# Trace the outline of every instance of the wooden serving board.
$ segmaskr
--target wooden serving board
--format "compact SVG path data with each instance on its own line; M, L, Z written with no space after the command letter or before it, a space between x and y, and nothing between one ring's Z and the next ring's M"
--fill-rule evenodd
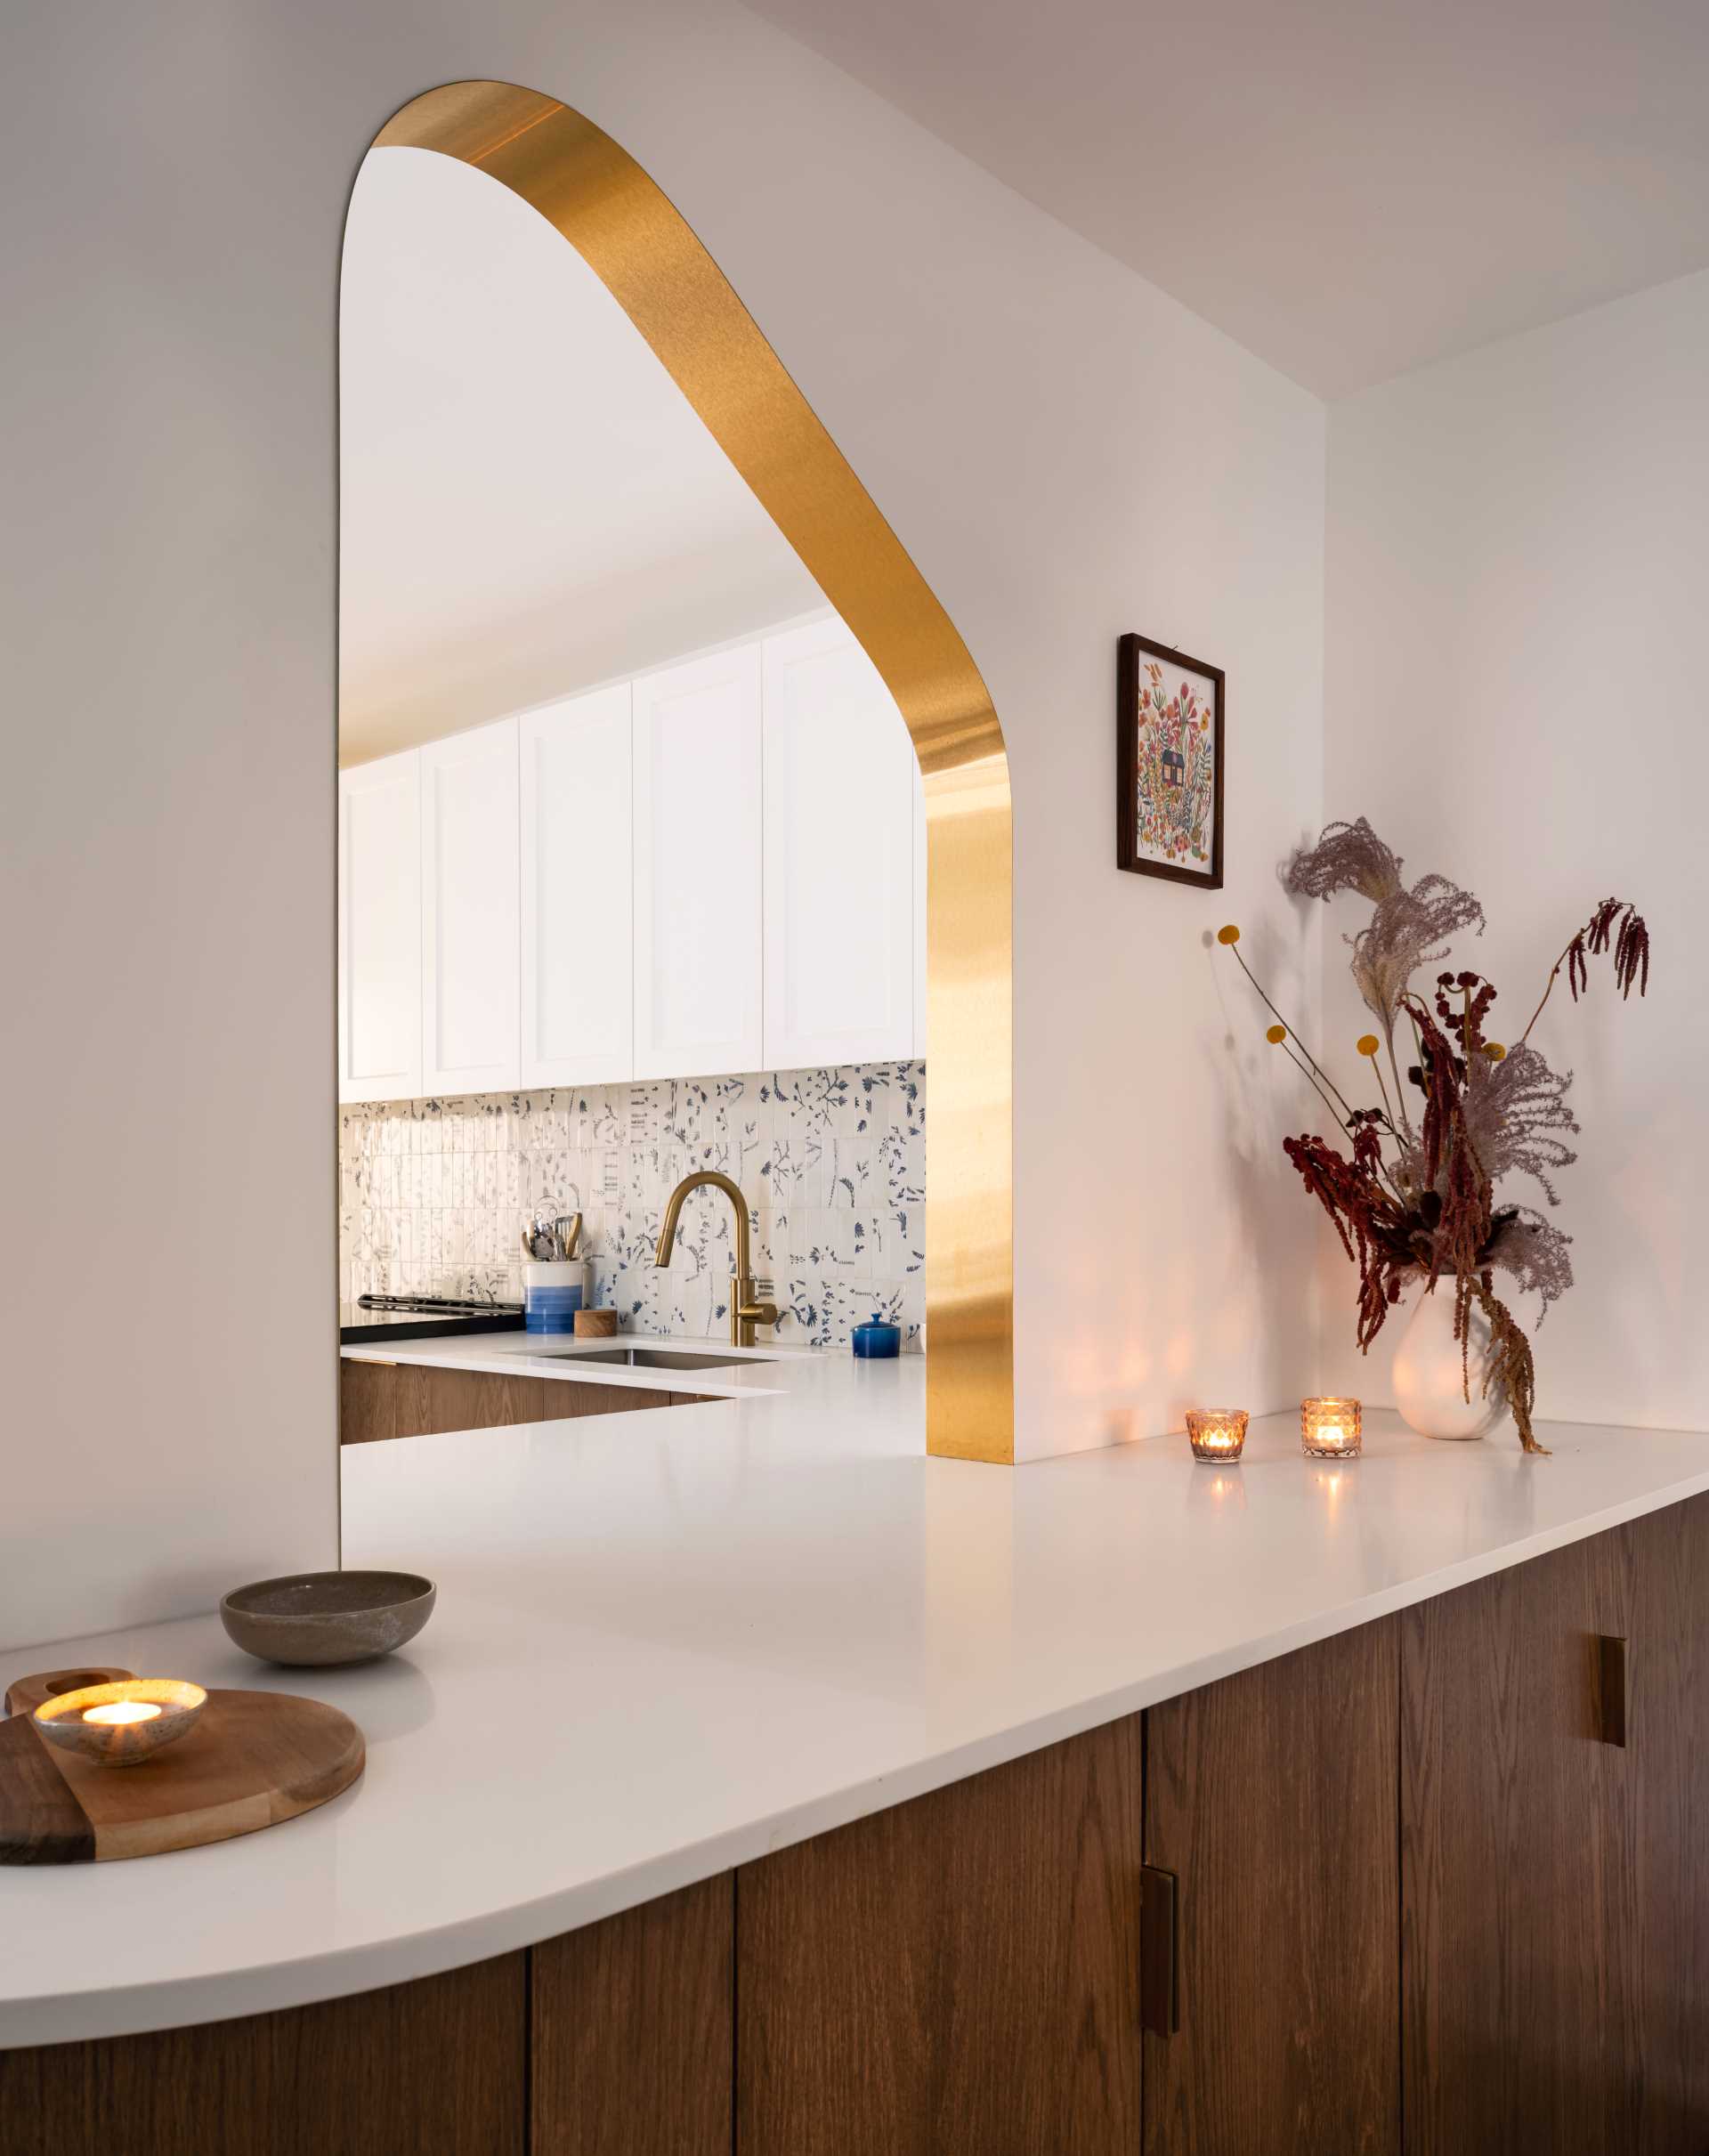
M13 1681L5 1696L10 1719L0 1721L0 1866L75 1863L133 1858L196 1846L256 1831L312 1810L347 1789L363 1772L366 1748L361 1732L346 1715L320 1701L275 1692L212 1689L196 1728L154 1759L118 1769L50 1746L28 1718L43 1698L68 1689L66 1675L77 1674L78 1684L128 1677L131 1672L110 1670L48 1674Z

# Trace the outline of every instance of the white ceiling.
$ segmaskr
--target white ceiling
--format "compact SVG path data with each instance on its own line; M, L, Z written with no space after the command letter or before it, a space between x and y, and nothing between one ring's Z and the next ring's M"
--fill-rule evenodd
M1702 0L754 0L758 12L795 34L1001 179L1302 384L1328 397L1709 264L1709 4Z
M392 148L369 153L356 181L346 236L341 302L340 761L358 762L643 669L822 605L820 591L623 313L576 253L534 212L495 181L432 152Z

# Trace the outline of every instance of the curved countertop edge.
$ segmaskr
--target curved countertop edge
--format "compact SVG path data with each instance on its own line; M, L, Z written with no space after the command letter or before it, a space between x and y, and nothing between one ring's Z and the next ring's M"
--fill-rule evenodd
M901 1767L842 1782L724 1829L657 1849L640 1860L458 1919L279 1958L34 1995L10 1989L0 1966L0 2049L122 2035L296 2006L429 1975L516 1949L601 1919L859 1819L1709 1490L1709 1438L1695 1432L1612 1431L1602 1426L1554 1424L1552 1441L1600 1444L1613 1437L1689 1440L1696 1455L1689 1471L1637 1477L1626 1491L1516 1536L1346 1599L1316 1601L1287 1622L1250 1630L1122 1682L1016 1717L967 1740L926 1749ZM77 1869L85 1879L146 1870L158 1876L163 1906L176 1899L182 1922L187 1863L244 1850L244 1839L208 1851ZM1171 1473L1184 1447L1176 1438L1057 1459L1023 1471L1017 1481L1074 1475L1076 1464L1172 1448L1160 1465ZM1299 1457L1292 1414L1255 1423L1249 1467ZM360 1784L319 1812L266 1831L267 1842L323 1833L365 1793ZM40 1648L6 1656L8 1675L62 1660L57 1651ZM564 1424L482 1433L482 1439L563 1437ZM609 1447L632 1419L596 1417L595 1440ZM267 1672L279 1689L313 1688L314 1672ZM10 1883L68 1876L46 1870L0 1873L0 1909ZM465 1444L463 1437L395 1441L395 1448ZM1431 1468L1445 1475L1459 1448L1434 1447ZM680 1428L690 1416L709 1429L713 1421L687 1407L669 1417ZM755 1392L753 1408L782 1406L777 1394ZM1190 1478L1235 1471L1190 1468L1187 1489L1203 1487ZM218 1636L214 1619L186 1622ZM29 1937L12 1933L27 1965ZM1097 1504L1099 1477L1087 1494ZM1547 1461L1524 1471L1549 1472Z

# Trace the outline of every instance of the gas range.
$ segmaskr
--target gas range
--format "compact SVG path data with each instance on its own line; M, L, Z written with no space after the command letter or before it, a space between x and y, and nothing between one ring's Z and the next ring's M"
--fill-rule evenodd
M418 1295L364 1294L355 1303L340 1305L340 1344L369 1343L385 1339L399 1341L502 1332L522 1329L524 1307L520 1303Z

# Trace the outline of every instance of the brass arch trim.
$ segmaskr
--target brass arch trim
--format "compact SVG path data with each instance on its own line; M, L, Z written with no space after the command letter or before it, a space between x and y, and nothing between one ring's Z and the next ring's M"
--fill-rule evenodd
M878 668L905 717L925 778L928 854L929 1171L927 1205L927 1451L937 1455L1013 1463L1012 805L1004 737L985 687L960 637L909 556L705 247L645 171L595 125L555 100L514 85L478 80L443 85L411 101L379 133L374 147L417 147L474 166L530 203L573 246L618 301Z

